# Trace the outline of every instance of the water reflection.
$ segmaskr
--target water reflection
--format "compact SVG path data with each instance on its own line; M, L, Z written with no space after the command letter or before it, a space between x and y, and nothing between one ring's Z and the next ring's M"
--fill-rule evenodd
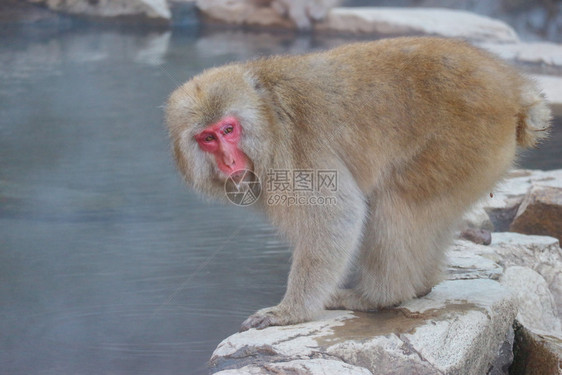
M261 217L249 209L206 203L184 187L171 161L160 105L177 85L203 69L231 61L275 53L302 52L343 43L344 39L297 38L280 34L251 34L232 32L206 35L128 32L88 29L41 37L14 30L0 36L0 270L0 372L8 374L206 374L205 363L218 341L237 330L241 321L255 309L277 303L283 292L290 260L287 247ZM559 156L542 162L549 168L561 167Z
M93 30L34 40L12 35L0 40L0 136L0 315L0 367L5 374L91 374L110 373L151 374L204 373L205 363L218 341L238 329L240 323L253 309L276 302L283 292L289 257L287 249L261 217L241 208L207 204L184 188L171 162L160 106L176 85L204 67L216 64L221 58L199 56L194 36L181 37L170 47L170 34L136 34Z

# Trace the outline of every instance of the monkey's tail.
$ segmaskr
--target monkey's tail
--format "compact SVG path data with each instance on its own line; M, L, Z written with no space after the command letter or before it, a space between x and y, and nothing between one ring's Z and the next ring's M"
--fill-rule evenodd
M550 125L550 121L552 117L551 111L544 96L535 85L533 82L528 82L526 86L522 89L520 96L521 110L517 117L516 139L519 146L527 148L536 146L540 141L549 135Z

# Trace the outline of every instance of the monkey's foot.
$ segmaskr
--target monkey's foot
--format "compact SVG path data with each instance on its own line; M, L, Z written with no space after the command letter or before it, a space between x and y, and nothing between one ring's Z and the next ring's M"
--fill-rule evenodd
M265 308L258 311L245 320L241 325L240 332L246 331L252 328L263 329L272 326L280 326L299 323L306 321L306 316L298 317L292 314L282 307L278 305L273 307Z
M328 302L326 303L325 308L329 310L341 310L366 311L373 310L377 309L377 306L363 297L354 290L352 289L338 289L332 296Z

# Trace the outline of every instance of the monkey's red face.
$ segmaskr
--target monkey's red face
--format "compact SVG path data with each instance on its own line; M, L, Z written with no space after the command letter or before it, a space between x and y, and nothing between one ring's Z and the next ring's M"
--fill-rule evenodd
M208 126L201 132L194 137L202 151L213 154L218 168L228 176L236 172L251 168L249 159L245 153L239 147L239 143L242 133L242 128L238 120L232 116L228 116L215 123Z

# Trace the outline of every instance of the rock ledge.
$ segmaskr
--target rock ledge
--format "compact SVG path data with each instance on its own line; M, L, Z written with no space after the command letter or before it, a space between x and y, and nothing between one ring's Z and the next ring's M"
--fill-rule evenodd
M346 370L341 373L357 374L410 373L423 374L450 373L459 374L483 374L492 366L516 315L516 302L512 294L495 280L448 280L436 286L430 294L422 298L410 301L396 308L374 313L357 313L346 311L328 311L316 321L287 327L271 327L261 331L253 330L233 335L219 345L211 358L211 370L221 375L234 374L273 374L273 368L294 371L298 374L319 374L329 369L330 373L339 373L339 367ZM308 371L299 371L304 362L307 366Z

